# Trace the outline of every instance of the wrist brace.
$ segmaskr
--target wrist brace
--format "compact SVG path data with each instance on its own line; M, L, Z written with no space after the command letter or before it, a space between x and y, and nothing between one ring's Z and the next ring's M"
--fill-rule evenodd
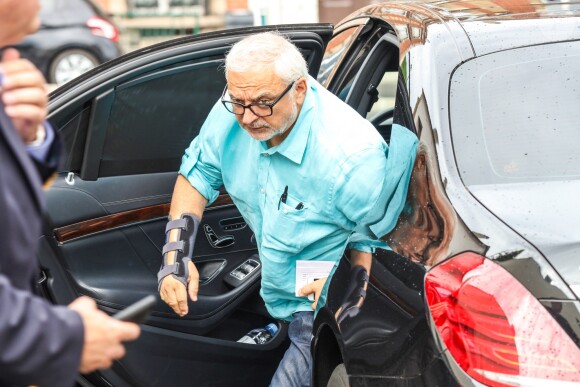
M176 279L183 283L187 287L189 274L188 263L192 260L195 242L200 222L196 216L191 213L182 214L181 218L174 220L169 220L165 229L166 239L166 243L163 248L162 252L163 258L163 263L157 275L158 281L158 287L160 290L161 282L166 276L171 275ZM175 229L179 229L177 241L169 242L170 232ZM173 264L167 264L167 256L170 251L175 251Z

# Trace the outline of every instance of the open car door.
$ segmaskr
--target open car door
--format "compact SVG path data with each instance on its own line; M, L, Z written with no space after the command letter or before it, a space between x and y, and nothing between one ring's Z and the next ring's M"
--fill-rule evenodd
M157 273L161 264L161 250L165 240L164 232L173 188L183 152L199 131L208 113L223 91L225 80L222 68L225 52L244 35L274 29L265 27L223 31L193 36L164 43L125 55L86 74L51 94L49 119L64 141L66 160L56 180L47 192L48 215L38 254L42 270L41 290L55 303L67 304L80 295L92 297L105 312L114 313L149 294L157 294ZM143 326L141 339L127 345L127 355L110 369L85 376L79 383L100 386L170 386L187 385L254 386L267 385L288 345L285 325L277 322L280 329L277 335L265 345L251 345L236 342L248 331L272 322L259 295L261 267L253 234L224 189L219 198L206 210L196 241L195 262L200 273L199 301L189 303L189 314L181 319L160 300ZM281 26L275 28L291 38L306 56L311 75L316 76L332 26L324 24ZM230 274L250 260L254 268L242 280Z

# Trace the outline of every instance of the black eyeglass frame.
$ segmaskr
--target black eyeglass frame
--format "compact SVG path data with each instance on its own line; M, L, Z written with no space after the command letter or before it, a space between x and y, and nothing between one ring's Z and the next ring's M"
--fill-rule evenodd
M246 105L238 102L224 100L225 95L228 88L228 84L226 83L224 90L222 94L221 101L227 111L235 115L242 116L245 114L245 110L248 109L255 115L259 117L267 117L273 115L273 107L291 90L293 86L297 81L297 79L289 84L286 88L273 102L269 103L254 103ZM252 106L267 107L270 109L270 113L265 115L256 113L252 108ZM227 104L236 105L243 108L243 111L239 114L229 109Z

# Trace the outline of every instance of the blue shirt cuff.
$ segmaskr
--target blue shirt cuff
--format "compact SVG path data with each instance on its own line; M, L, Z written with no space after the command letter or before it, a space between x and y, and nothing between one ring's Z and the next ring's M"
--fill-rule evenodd
M355 250L362 252L369 253L375 253L375 247L370 245L359 242L350 242L348 245L349 248Z
M50 150L53 142L55 138L55 134L53 129L49 122L45 121L43 125L45 129L46 135L44 142L42 144L35 146L27 146L27 151L29 155L39 161L43 162L47 161L47 157Z

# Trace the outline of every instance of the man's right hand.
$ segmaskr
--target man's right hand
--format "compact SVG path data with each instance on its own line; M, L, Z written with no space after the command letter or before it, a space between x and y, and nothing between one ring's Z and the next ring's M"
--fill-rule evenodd
M20 53L11 47L3 52L0 63L0 72L4 78L1 87L2 94L1 98L5 106L5 112L9 116L22 139L26 143L35 142L39 127L45 119L47 112L48 95L45 81L42 74L30 61L20 58Z
M176 279L171 275L166 276L161 283L160 290L159 290L161 299L169 305L175 312L177 314L182 317L188 313L188 308L187 295L189 294L190 299L195 302L196 301L199 287L199 274L194 264L190 261L188 264L189 275L188 280L188 289L186 289L182 282Z
M95 301L88 297L82 297L76 298L68 307L80 314L84 327L84 342L80 366L80 373L88 373L98 369L111 367L113 361L124 356L125 349L122 343L125 341L131 341L137 339L140 334L140 329L138 325L134 323L119 321L109 316L97 308Z

